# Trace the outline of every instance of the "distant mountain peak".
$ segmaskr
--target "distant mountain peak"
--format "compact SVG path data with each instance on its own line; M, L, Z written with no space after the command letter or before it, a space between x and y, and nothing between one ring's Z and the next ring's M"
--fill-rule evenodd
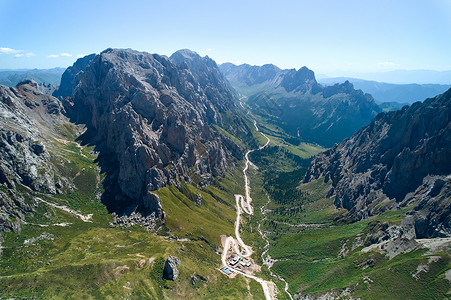
M172 54L173 55L180 55L186 58L191 58L191 59L196 57L200 57L200 55L196 52L189 49L181 49Z
M344 77L337 77L335 78L323 78L319 80L319 83L327 86L348 81L352 83L356 89L360 89L363 91L372 95L377 103L394 102L395 106L399 107L403 104L410 104L418 101L422 101L427 98L443 93L451 87L451 84L446 85L442 84L418 84L414 83L410 84L397 84L382 82L365 80L356 78Z
M329 147L351 135L357 130L368 123L380 110L371 95L365 94L359 90L355 90L352 84L348 82L330 87L322 87L316 80L314 72L305 66L298 69L288 69L282 70L271 64L260 66L241 65L237 66L230 63L220 65L220 69L237 91L248 98L250 102L257 106L256 102L261 100L260 95L265 95L265 99L271 99L278 107L277 111L283 113L276 116L270 122L275 122L287 132L302 139Z
M265 69L271 69L276 71L280 71L281 69L275 65L273 64L266 64L262 65L262 68Z
M287 92L298 92L305 93L310 92L314 94L319 92L320 90L313 71L304 66L296 71L295 69L288 70L283 78L282 83L281 81L280 86L284 87Z

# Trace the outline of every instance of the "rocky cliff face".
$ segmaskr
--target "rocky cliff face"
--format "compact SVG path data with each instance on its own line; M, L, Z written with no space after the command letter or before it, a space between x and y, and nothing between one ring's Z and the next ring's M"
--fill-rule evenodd
M241 158L242 150L230 140L212 129L211 125L226 127L231 125L222 117L227 113L236 111L233 94L213 61L186 50L175 53L171 59L163 56L130 50L107 49L99 55L88 57L78 61L64 74L59 95L66 96L68 91L72 91L70 97L65 100L65 108L73 121L86 124L87 130L83 138L88 143L95 145L100 153L99 161L107 175L104 184L106 190L104 200L111 210L122 211L132 210L139 206L141 210L154 211L157 205L151 191L161 188L171 183L176 184L181 180L190 181L191 175L196 174L201 180L200 185L208 183L214 176L223 176L233 163L233 157ZM249 131L245 123L238 121L238 130L245 132Z
M29 80L21 81L16 87L9 88L0 85L0 193L0 231L19 231L26 214L31 213L34 209L36 203L25 201L24 196L17 187L19 184L29 190L49 194L57 194L62 188L71 188L71 182L61 174L51 162L51 156L48 151L48 140L55 125L64 123L67 119L62 115L63 108L60 102L55 98L41 93L36 82Z
M327 151L316 156L304 178L304 183L323 177L332 183L331 195L335 194L335 205L349 210L351 216L355 219L365 218L390 209L396 209L416 205L412 213L417 237L451 236L451 195L450 191L451 177L451 89L443 94L394 112L380 114L368 125L346 140Z
M63 98L71 96L74 89L77 85L79 81L81 76L88 65L92 60L95 56L95 54L91 54L79 59L75 62L73 66L68 67L64 72L61 77L61 81L58 89L52 93L54 97Z
M254 112L265 117L269 117L271 122L276 124L290 134L304 141L317 143L326 147L330 147L348 137L360 128L368 124L381 110L375 102L371 95L365 94L360 90L354 89L353 85L347 81L345 83L332 86L323 87L317 83L313 71L305 67L298 69L282 70L273 65L256 66L244 65L237 66L230 63L221 65L221 70L237 91L248 98L248 103Z
M187 49L176 51L170 58L179 68L190 71L208 98L209 102L213 105L212 110L218 110L222 112L229 110L232 111L236 111L235 102L230 99L235 99L235 95L233 94L233 90L225 78L220 71L215 61L214 61L207 56L205 57L201 57L196 53ZM212 119L211 121L217 122L217 119ZM220 115L217 116L219 119Z

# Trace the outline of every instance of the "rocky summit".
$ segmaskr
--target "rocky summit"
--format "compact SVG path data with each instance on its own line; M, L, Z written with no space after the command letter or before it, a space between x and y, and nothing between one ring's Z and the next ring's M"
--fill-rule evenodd
M160 207L151 191L159 189L169 184L178 184L181 180L191 182L194 175L197 179L199 185L205 185L216 176L223 176L232 165L234 158L240 159L244 151L230 139L219 133L213 127L229 128L244 135L250 134L249 128L239 117L232 119L225 117L229 113L237 113L234 94L214 61L187 50L178 51L170 58L164 56L131 50L108 49L97 55L93 55L80 59L63 74L60 89L54 94L63 98L64 106L72 121L86 125L87 129L82 139L86 143L94 145L99 153L99 162L107 176L104 182L105 190L104 201L112 211L132 211L138 206L141 211L160 212Z
M326 182L331 181L332 185L329 195L335 195L335 206L348 210L351 217L356 220L379 214L385 211L410 207L414 207L411 213L416 238L438 237L451 236L451 180L450 176L451 172L451 89L443 94L405 107L398 111L380 114L367 126L360 130L350 138L315 157L304 178L304 183L321 178Z
M290 93L310 93L314 94L319 93L321 89L315 78L314 72L306 67L305 66L297 70L295 69L287 69L283 70L272 64L266 64L262 66L255 66L244 64L238 66L231 63L225 63L220 66L221 70L230 82L240 90L240 87L245 86L250 87L264 84L265 88L282 89Z

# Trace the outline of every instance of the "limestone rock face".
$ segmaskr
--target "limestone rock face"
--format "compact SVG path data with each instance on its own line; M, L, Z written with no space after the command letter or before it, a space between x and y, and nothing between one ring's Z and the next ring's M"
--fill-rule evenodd
M53 96L63 98L71 96L74 89L78 83L82 74L87 66L95 56L95 54L91 54L77 60L73 66L67 68L62 75L60 85L58 89L53 94Z
M190 174L197 173L202 179L200 185L206 184L215 176L223 176L233 163L233 158L241 158L244 151L229 139L212 129L212 125L232 128L239 133L249 134L250 130L240 118L232 122L223 118L225 114L236 111L235 97L214 61L187 50L178 51L170 58L163 56L130 50L108 49L98 55L90 56L79 60L64 74L59 93L64 97L71 90L70 97L65 100L65 108L72 121L85 124L87 128L84 138L87 143L94 144L99 152L99 162L106 172L104 201L111 211L124 211L133 210L137 206L142 210L159 209L149 192L177 182L181 178L189 182Z
M177 278L179 274L179 272L178 267L181 263L179 258L173 256L169 256L167 260L165 262L163 273L163 278L169 280L175 281Z
M234 99L232 89L225 77L223 76L215 62L207 56L205 57L201 57L196 53L185 48L184 50L180 50L171 55L170 59L181 69L189 70L198 82L202 90L204 90L207 97L210 103L206 103L207 115L210 122L216 122L222 117L214 111L235 111L235 103L229 99Z
M144 207L149 210L156 213L156 217L159 217L163 212L160 202L159 196L153 193L150 192L149 191L144 199Z
M355 219L365 218L382 212L388 209L396 209L416 203L414 211L416 233L417 237L451 236L451 224L450 220L451 204L450 179L451 169L451 89L435 98L426 99L423 103L417 102L398 111L380 114L368 125L348 139L315 157L303 180L307 182L322 177L332 182L333 188L329 195L335 194L335 205L349 210L351 216Z
M56 99L50 96L42 94L38 89L38 85L34 81L28 80L23 82L15 88L8 88L0 85L0 158L0 183L5 184L11 188L17 183L23 184L34 190L49 193L56 193L56 189L54 179L54 168L49 167L50 161L50 157L42 140L42 135L45 130L45 125L50 125L50 123L57 123L59 119L65 118L60 114L63 110L61 103Z

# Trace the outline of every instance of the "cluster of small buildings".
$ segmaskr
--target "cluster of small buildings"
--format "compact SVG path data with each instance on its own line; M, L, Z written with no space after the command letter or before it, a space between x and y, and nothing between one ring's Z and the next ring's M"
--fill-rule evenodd
M237 255L233 255L229 257L228 260L229 265L233 267L237 266L241 266L242 267L247 268L251 266L251 264L248 260L241 257Z
M229 277L234 275L235 272L244 272L250 268L252 264L250 260L242 257L239 255L235 253L234 253L227 258L227 265L222 267L220 270L222 273Z

